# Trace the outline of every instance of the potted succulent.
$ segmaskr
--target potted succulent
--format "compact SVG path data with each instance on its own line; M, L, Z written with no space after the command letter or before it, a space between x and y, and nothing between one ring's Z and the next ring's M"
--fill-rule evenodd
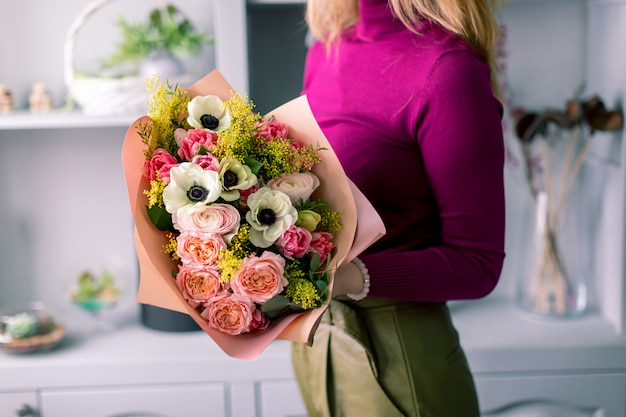
M52 315L41 302L34 302L24 306L18 306L0 311L0 348L5 351L11 353L24 353L44 351L52 349L62 341L65 333L65 328L54 319Z
M85 310L93 313L97 313L104 309L110 308L117 303L122 294L122 289L117 285L113 276L110 272L106 271L99 275L96 275L89 271L84 271L79 275L74 289L71 294L71 299L76 305Z
M151 10L146 21L138 22L131 22L122 16L118 20L121 37L113 54L106 63L110 67L132 64L139 64L139 72L143 77L158 73L165 76L181 75L184 71L182 65L174 53L198 53L203 46L211 43L212 39L205 33L197 31L192 24L174 4L168 4L161 8L155 8Z

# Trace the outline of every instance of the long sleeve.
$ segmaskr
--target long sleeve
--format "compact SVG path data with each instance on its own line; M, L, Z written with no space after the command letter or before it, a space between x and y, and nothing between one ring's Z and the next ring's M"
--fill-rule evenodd
M504 258L504 190L503 181L504 149L501 124L502 107L492 92L489 67L467 43L425 19L416 35L391 18L384 2L363 2L361 19L354 30L346 32L339 45L338 53L327 54L322 45L316 43L309 52L305 72L303 93L308 95L312 110L348 175L372 203L385 223L387 234L360 257L367 266L371 277L370 296L411 301L438 301L479 298L493 290L499 279Z
M441 221L441 240L439 244L425 249L396 251L392 249L363 256L372 277L371 296L418 301L440 301L483 297L493 290L499 278L504 257L504 197L503 174L504 153L500 120L500 105L493 96L483 66L471 65L475 61L466 57L467 52L453 52L440 57L431 70L422 92L419 113L423 115L417 133L426 173L438 205Z

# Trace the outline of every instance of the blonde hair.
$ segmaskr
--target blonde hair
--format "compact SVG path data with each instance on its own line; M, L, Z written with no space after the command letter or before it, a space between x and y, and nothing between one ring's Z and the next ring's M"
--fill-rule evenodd
M488 62L492 69L492 84L497 92L495 53L499 34L499 26L496 20L496 15L502 6L503 0L388 0L394 14L408 29L417 33L415 27L421 17L428 19L438 24L450 32L463 38ZM358 19L358 0L308 0L306 12L306 22L313 35L329 48L338 40L342 31L356 23Z

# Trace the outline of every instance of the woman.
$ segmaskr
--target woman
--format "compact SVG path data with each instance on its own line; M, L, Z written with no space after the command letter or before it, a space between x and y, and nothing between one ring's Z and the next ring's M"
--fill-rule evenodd
M494 93L491 68L498 29L489 0L308 0L307 23L318 41L312 45L307 57L303 93L307 95L315 117L334 148L346 172L377 209L386 226L387 234L367 251L337 272L332 301L317 332L312 347L293 344L293 363L309 416L399 416L468 417L480 415L472 376L445 303L450 300L482 298L491 292L498 281L504 257L504 198L503 175L504 153L501 125L502 108Z

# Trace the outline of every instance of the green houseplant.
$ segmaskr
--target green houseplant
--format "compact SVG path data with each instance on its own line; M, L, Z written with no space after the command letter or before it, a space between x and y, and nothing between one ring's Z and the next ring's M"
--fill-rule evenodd
M138 22L131 22L121 15L117 24L122 38L117 45L115 51L106 63L111 67L118 65L141 63L160 54L160 60L164 55L173 60L173 53L178 52L197 53L203 46L211 43L212 39L202 32L197 31L192 24L174 4L168 4L161 8L155 8L150 11L147 20Z

